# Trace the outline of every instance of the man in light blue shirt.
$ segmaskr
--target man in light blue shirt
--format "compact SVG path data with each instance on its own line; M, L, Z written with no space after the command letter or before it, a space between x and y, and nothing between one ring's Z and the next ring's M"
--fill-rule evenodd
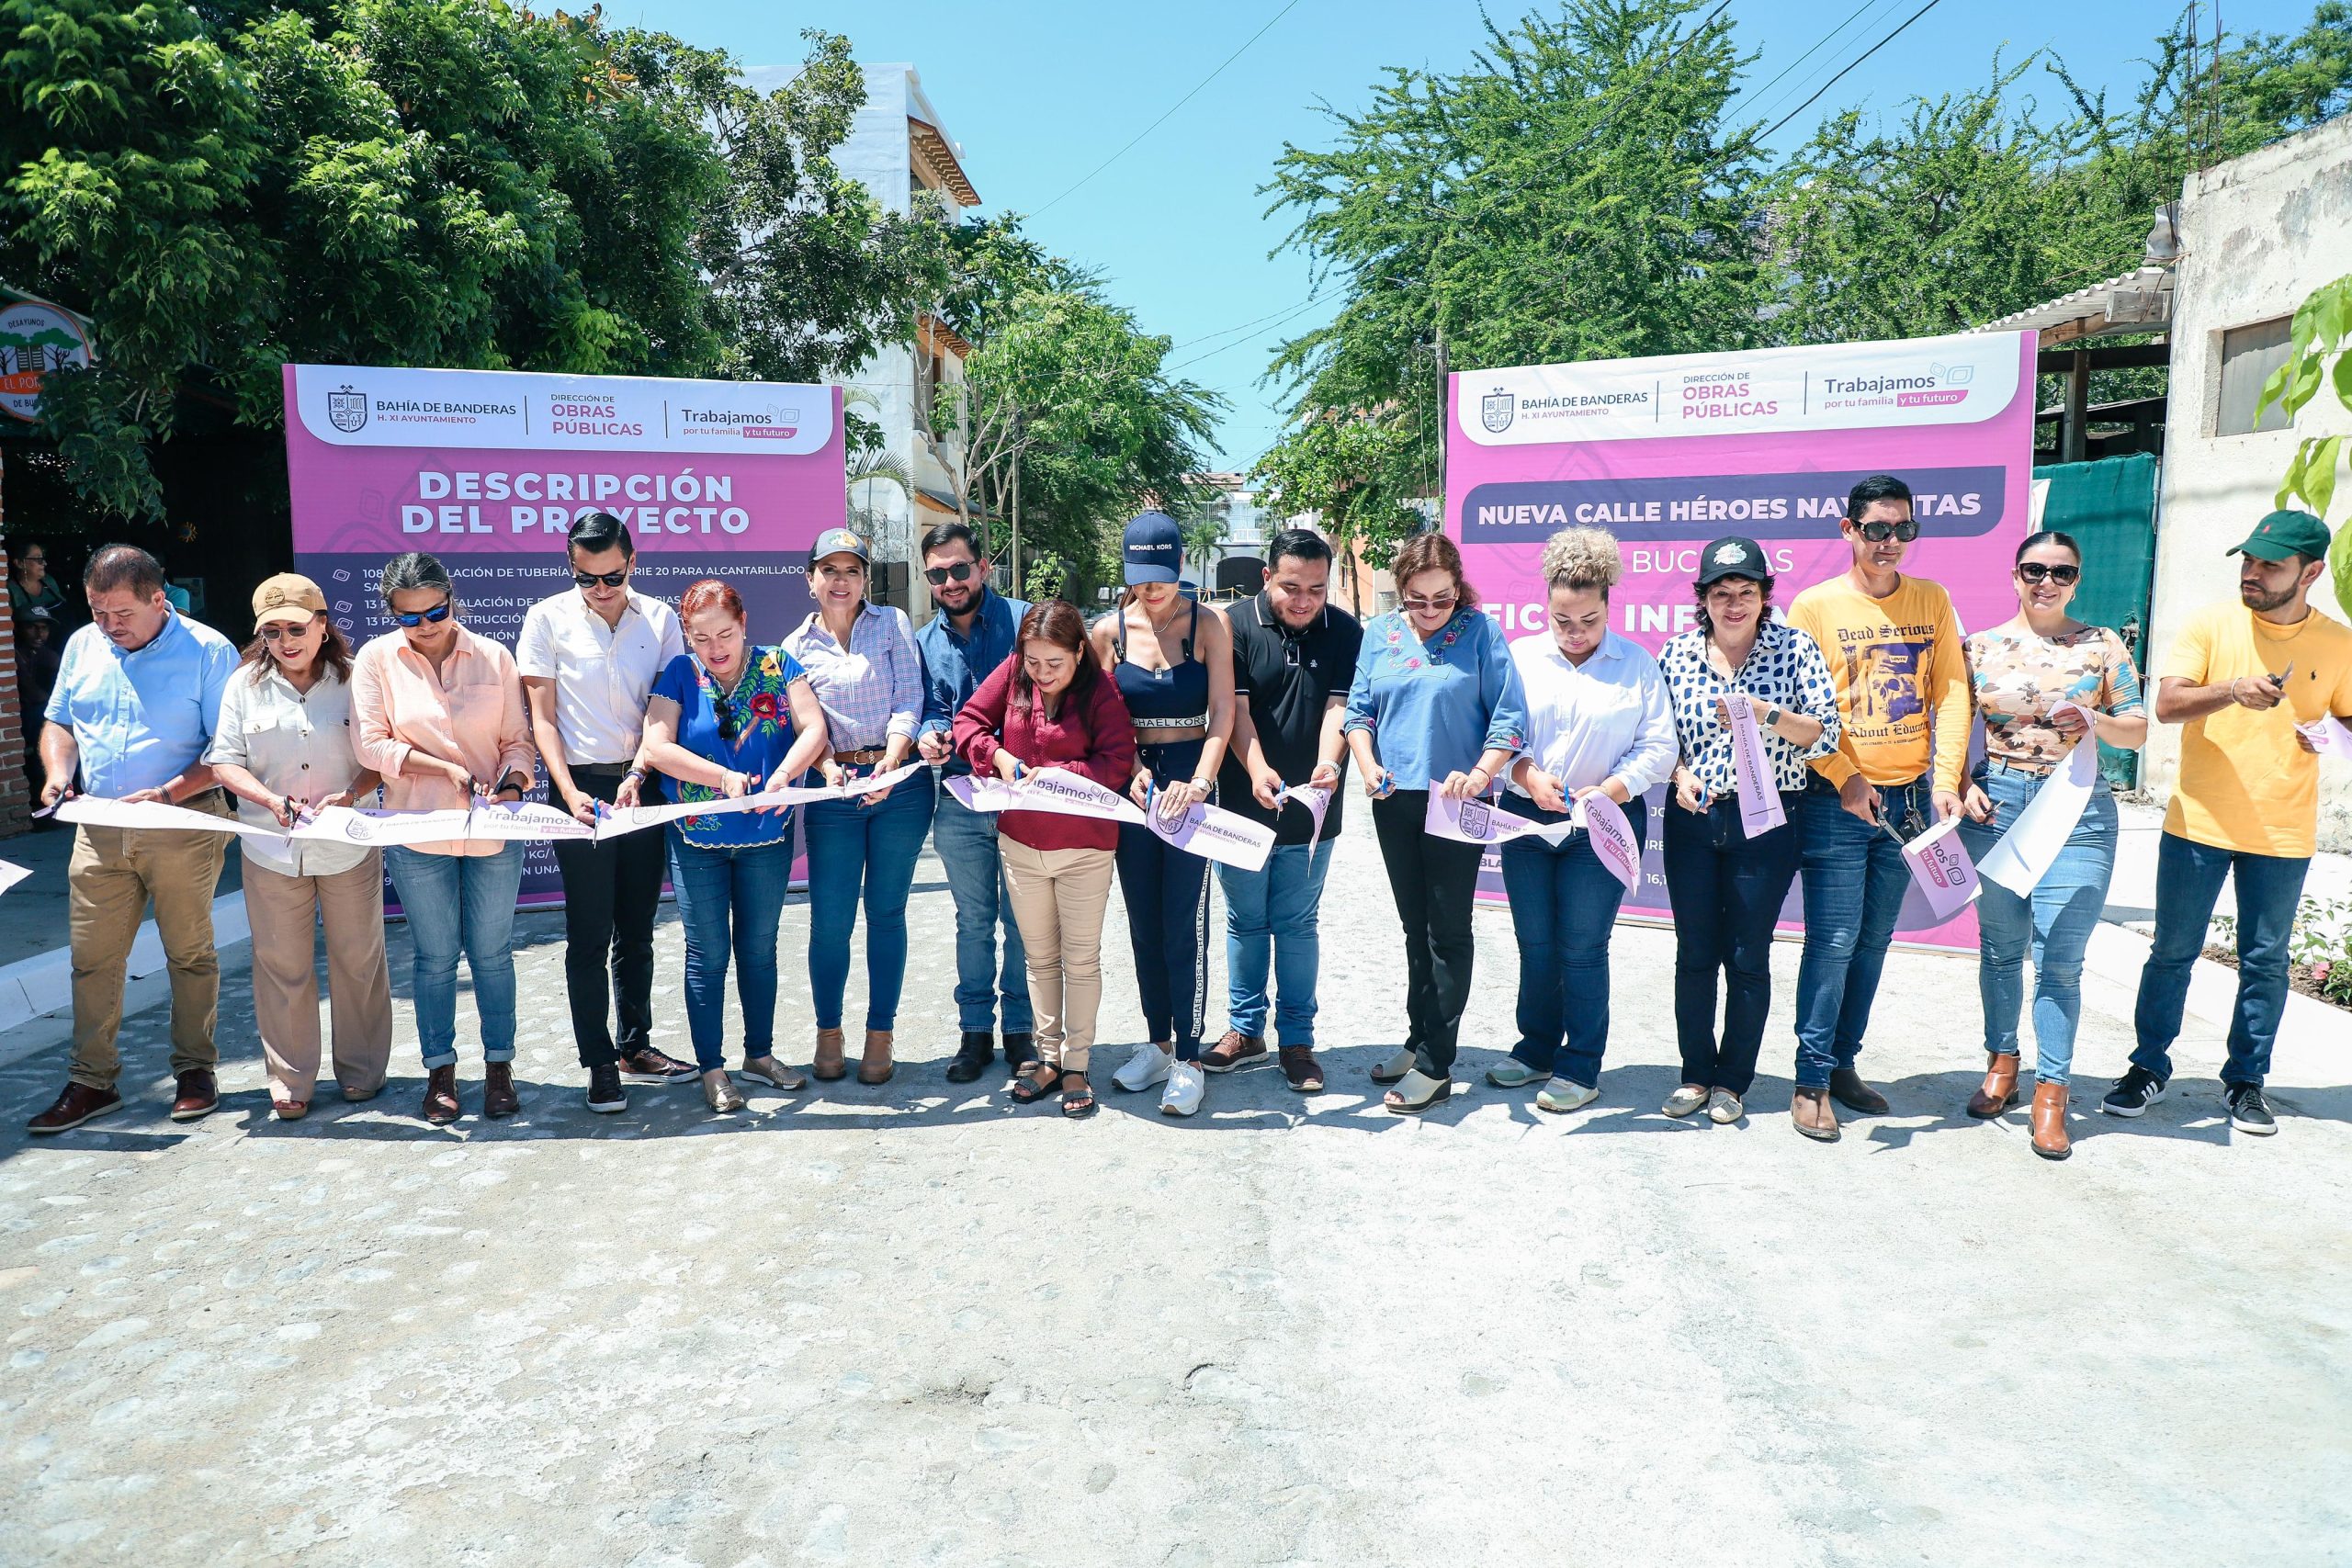
M970 810L943 791L933 822L933 842L946 873L956 910L956 999L962 1042L945 1074L951 1083L976 1081L993 1061L1001 1002L1005 1062L1014 1070L1035 1059L1023 947L1003 887L994 818ZM918 754L953 777L971 770L954 754L949 735L956 714L977 687L1017 651L1018 628L1031 605L996 593L987 586L989 565L972 527L959 520L939 523L921 541L926 580L938 612L916 635L923 664L924 699L918 734ZM1002 936L1001 969L997 938Z
M49 808L75 791L106 798L173 804L226 818L232 814L203 757L211 741L223 691L239 656L227 638L172 611L159 562L134 546L109 546L93 555L84 577L92 622L69 638L45 714L40 750L46 777L40 804ZM53 1104L27 1125L35 1135L62 1132L119 1108L117 1049L128 958L150 898L171 977L174 1120L200 1119L217 1106L215 1026L219 987L210 906L229 837L222 832L112 828L80 824L69 864L69 935L74 1023L68 1084Z

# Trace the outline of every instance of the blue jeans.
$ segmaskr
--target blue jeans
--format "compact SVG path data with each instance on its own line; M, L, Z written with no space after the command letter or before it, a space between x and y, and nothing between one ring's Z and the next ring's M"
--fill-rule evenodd
M428 1070L456 1065L456 975L460 953L468 960L485 1063L510 1063L514 1057L516 991L511 937L525 851L518 841L488 857L430 854L404 846L390 846L384 851L385 863L411 930L413 944L413 998L423 1061Z
M2267 856L2199 844L2166 831L2159 842L2154 944L2142 975L2134 1020L2138 1042L2131 1062L2167 1082L2173 1073L2168 1048L2179 1032L2192 968L2205 943L2207 927L2225 876L2234 877L2237 904L2238 985L2222 1079L2228 1085L2263 1083L2289 990L2290 938L2310 859Z
M891 1031L900 996L908 952L906 908L916 863L933 818L936 786L928 769L916 772L871 806L854 799L820 801L807 807L806 833L811 912L808 955L815 1023L820 1030L840 1029L851 962L851 940L862 897L866 919L865 955L868 984L865 1025L869 1031Z
M1319 960L1318 907L1336 840L1276 846L1258 872L1221 863L1216 868L1227 906L1228 1028L1246 1036L1264 1035L1270 1010L1269 977L1272 976L1275 993L1273 1009L1280 1046L1307 1047L1313 1045Z
M1797 990L1795 1085L1800 1089L1825 1089L1834 1069L1851 1069L1859 1056L1887 952L1911 884L1899 840L1887 830L1843 809L1837 790L1817 779L1798 799L1804 936ZM1928 781L1923 778L1907 784L1882 787L1882 818L1889 827L1918 829L1932 825Z
M993 1033L1001 1012L1005 1033L1033 1033L1034 1015L1027 987L1024 950L1004 884L995 814L975 812L942 790L932 826L933 844L946 875L956 908L956 982L954 994L962 1032Z
M2066 1086L2080 1018L2080 976L2087 943L2103 912L2117 851L2120 815L2109 786L2101 779L2077 826L2028 899L1985 880L1977 907L1982 936L1979 981L1986 1051L1997 1055L2019 1055L2018 1021L2023 1009L2025 961L2030 949L2036 977L2032 1016L2037 1081ZM1973 861L1981 863L2042 786L2042 778L1991 762L1977 780L1998 808L1990 825L1963 821L1959 834Z
M794 851L789 832L778 842L737 848L699 848L687 843L673 825L669 830L670 873L685 933L684 987L689 1030L698 1068L707 1072L723 1067L725 996L730 953L736 968L736 989L743 1015L745 1060L772 1055L778 981L777 932L791 875Z
M1536 837L1522 837L1505 843L1500 852L1502 874L1520 954L1517 1022L1521 1035L1510 1055L1532 1069L1596 1088L1610 1025L1609 940L1625 889L1601 863L1584 831L1577 830L1556 846ZM1505 809L1537 821L1558 822L1566 815L1542 811L1514 795L1505 795ZM1624 810L1637 843L1646 838L1646 806L1638 798Z

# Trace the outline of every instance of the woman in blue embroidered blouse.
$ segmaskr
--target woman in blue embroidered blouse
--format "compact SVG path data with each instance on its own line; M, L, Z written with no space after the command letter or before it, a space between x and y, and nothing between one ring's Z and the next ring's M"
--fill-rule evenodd
M1372 1074L1375 1082L1396 1084L1384 1101L1392 1113L1417 1113L1449 1098L1460 1020L1467 1002L1475 956L1471 918L1483 850L1476 844L1437 838L1423 830L1430 793L1463 798L1487 795L1525 739L1520 684L1498 626L1482 612L1454 542L1440 532L1417 536L1399 551L1393 569L1402 606L1366 624L1343 727L1366 792L1406 940L1408 1035L1404 1049Z
M824 716L805 671L780 648L756 649L747 640L743 604L734 588L707 579L690 586L678 606L688 652L673 659L651 688L642 758L665 776L671 799L679 804L732 799L790 784L819 760L828 741ZM793 863L793 819L788 807L684 818L670 824L670 872L686 935L685 997L689 1029L708 1106L718 1113L744 1104L724 1070L724 1001L730 952L744 1022L744 1072L788 1092L806 1081L774 1055L774 1021L778 984L777 933Z
M1794 797L1807 788L1808 762L1837 750L1839 724L1834 687L1821 649L1808 633L1770 616L1774 577L1765 552L1752 540L1735 536L1714 540L1701 552L1697 626L1668 640L1660 657L1682 750L1665 817L1664 865L1677 936L1675 1002L1683 1080L1662 1108L1678 1118L1704 1108L1717 1124L1739 1121L1753 1077L1770 999L1770 951L1777 921L1799 863ZM1742 819L1734 758L1733 705L1746 705L1758 727L1782 809L1782 823L1750 838ZM1720 1040L1715 1030L1718 973L1724 976L1726 999Z

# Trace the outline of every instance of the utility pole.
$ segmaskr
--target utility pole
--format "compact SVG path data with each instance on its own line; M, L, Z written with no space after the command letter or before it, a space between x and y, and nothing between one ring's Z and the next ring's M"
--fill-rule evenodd
M1446 519L1446 455L1451 428L1449 410L1450 395L1450 364L1442 319L1436 327L1435 343L1436 398L1439 430L1437 466L1437 502L1439 531L1443 532Z
M1011 555L1012 581L1008 596L1019 598L1022 587L1020 573L1021 505L1021 457L1024 444L1025 413L1015 412L1011 493L1012 497L1012 519Z

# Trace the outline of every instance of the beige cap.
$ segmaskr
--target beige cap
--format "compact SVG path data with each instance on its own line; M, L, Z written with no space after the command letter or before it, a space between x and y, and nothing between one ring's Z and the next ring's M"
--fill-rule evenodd
M311 579L297 573L281 573L266 580L255 591L253 601L256 627L272 621L308 622L313 615L325 614L327 606L322 592Z

